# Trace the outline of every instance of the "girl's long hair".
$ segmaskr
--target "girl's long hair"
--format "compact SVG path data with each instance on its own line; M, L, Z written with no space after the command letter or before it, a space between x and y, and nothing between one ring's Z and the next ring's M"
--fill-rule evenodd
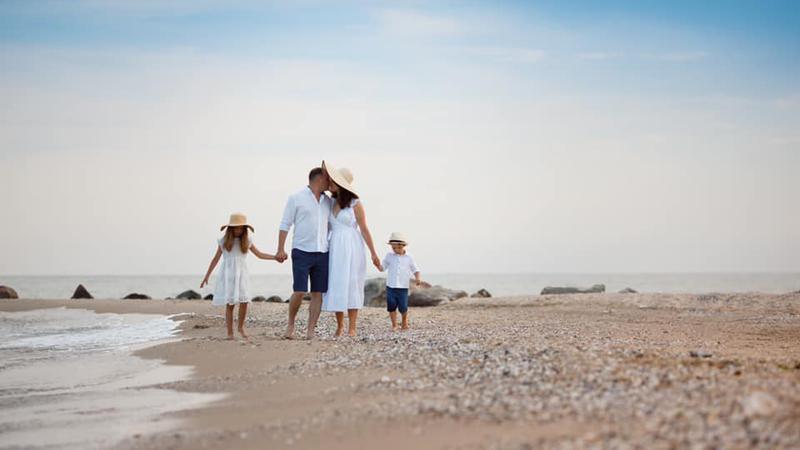
M354 193L347 190L343 188L337 184L338 189L336 193L331 196L336 200L336 201L340 209L341 210L345 209L350 206L353 199L358 199L359 197Z
M226 229L223 246L226 251L230 252L233 247L234 241L236 238L233 234L233 227L229 227ZM240 249L242 253L247 253L250 245L249 244L248 228L243 226L243 233L240 238Z

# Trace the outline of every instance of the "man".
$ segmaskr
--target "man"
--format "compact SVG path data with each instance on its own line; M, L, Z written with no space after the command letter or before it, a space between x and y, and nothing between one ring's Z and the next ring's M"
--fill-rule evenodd
M308 339L314 339L316 325L320 315L323 293L327 291L328 279L328 221L332 205L331 199L325 194L329 181L322 168L318 167L310 170L307 187L289 197L281 220L276 258L280 262L284 262L288 257L285 251L285 244L290 228L294 226L292 249L293 293L290 301L288 325L285 336L288 340L294 338L296 316L301 306L303 297L309 290L309 279L311 296L307 334Z

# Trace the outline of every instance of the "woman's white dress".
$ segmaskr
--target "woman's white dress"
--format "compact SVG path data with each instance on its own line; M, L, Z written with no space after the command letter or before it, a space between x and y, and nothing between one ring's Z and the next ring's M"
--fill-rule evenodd
M364 301L364 286L366 274L366 257L365 244L356 220L353 208L357 203L359 199L354 199L348 208L342 209L335 217L332 210L329 220L331 232L329 246L329 271L327 292L323 296L323 310L331 312L343 312L349 309L359 309L363 307Z
M248 288L248 271L246 263L246 258L247 252L243 253L240 248L240 241L237 237L234 241L231 251L227 251L224 247L224 237L218 240L218 245L222 252L222 260L216 280L216 284L213 296L212 304L218 306L229 304L249 303Z

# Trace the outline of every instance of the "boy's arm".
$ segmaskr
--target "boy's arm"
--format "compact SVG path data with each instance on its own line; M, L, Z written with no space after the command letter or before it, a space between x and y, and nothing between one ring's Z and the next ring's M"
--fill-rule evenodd
M257 257L261 259L268 260L276 260L276 259L275 255L264 253L258 250L256 246L252 243L249 250Z
M420 286L421 282L421 273L414 260L413 257L410 257L410 268L412 273L414 274L416 286Z

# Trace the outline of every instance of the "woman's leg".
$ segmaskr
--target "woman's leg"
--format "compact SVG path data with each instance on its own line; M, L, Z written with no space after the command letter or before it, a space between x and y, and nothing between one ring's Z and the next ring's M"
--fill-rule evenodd
M239 334L246 339L250 337L245 333L244 328L248 307L248 303L240 303L238 313L238 320L237 325Z
M234 305L228 304L226 306L226 317L227 339L232 340L234 339L233 328L233 315Z
M337 328L335 334L336 338L342 336L344 327L344 313L342 312L335 312L336 319L337 323Z
M348 333L350 337L356 337L356 325L358 313L358 309L349 309L348 311L349 329Z

